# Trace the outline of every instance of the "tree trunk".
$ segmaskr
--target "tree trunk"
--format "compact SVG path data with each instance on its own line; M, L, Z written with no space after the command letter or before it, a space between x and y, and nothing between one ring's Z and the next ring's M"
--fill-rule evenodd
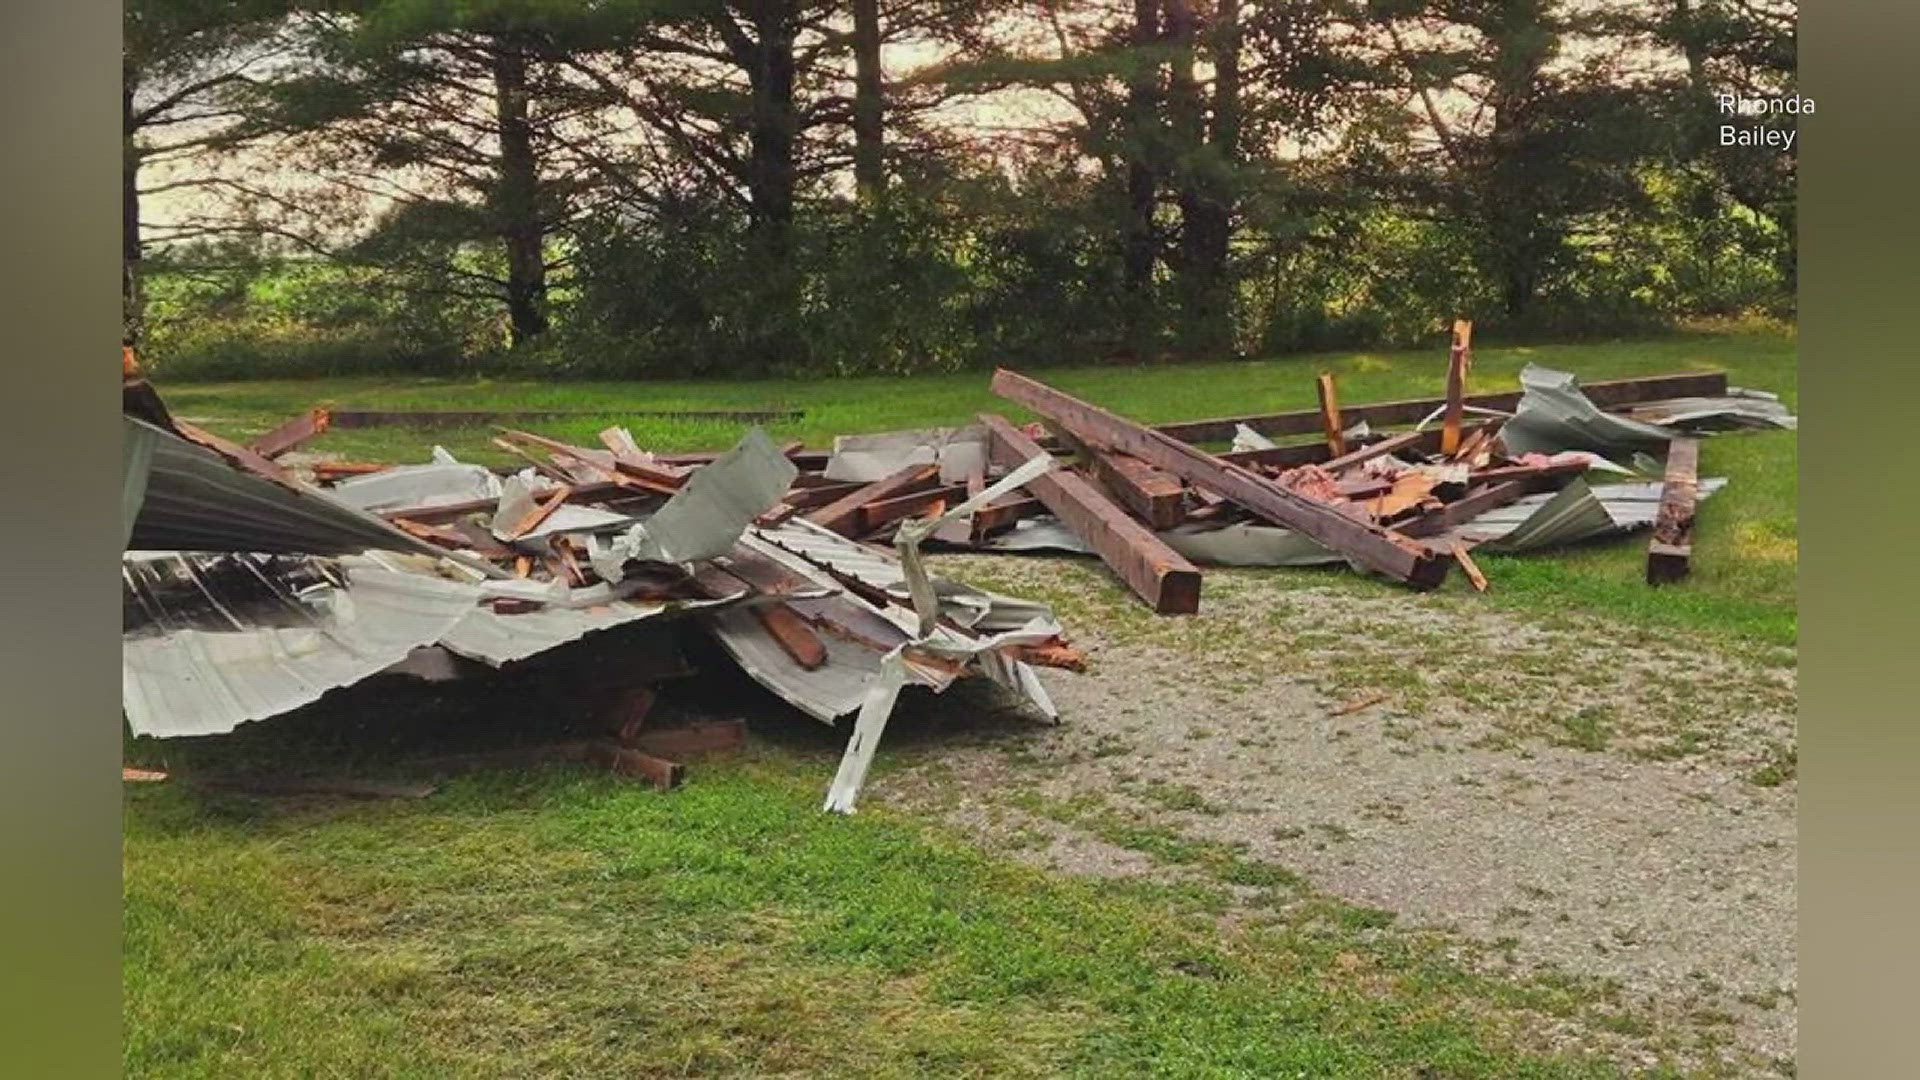
M140 167L140 153L134 141L135 127L133 102L135 86L130 72L123 77L123 281L123 345L137 347L141 343L144 314L144 301L142 275L142 244L138 179Z
M1152 280L1156 249L1154 214L1157 195L1157 179L1153 163L1155 114L1158 83L1158 65L1139 58L1128 80L1127 114L1125 147L1128 212L1124 233L1123 287L1127 300L1127 317L1133 346L1137 351L1147 343L1152 331ZM1142 50L1151 47L1159 37L1158 0L1134 0L1133 46Z
M884 152L884 108L881 65L881 32L878 0L853 0L854 48L856 71L854 109L854 169L856 184L862 202L871 204L879 199L885 189Z
M1199 27L1190 0L1167 0L1168 38L1180 47L1170 82L1174 124L1180 149L1180 203L1182 223L1179 262L1183 346L1193 354L1230 353L1233 343L1231 283L1227 271L1232 205L1232 170L1237 159L1239 86L1236 0L1220 0L1208 55L1216 71L1210 123L1193 71Z
M1228 266L1234 214L1238 200L1237 171L1241 162L1241 87L1240 64L1241 37L1239 0L1218 0L1211 54L1215 75L1211 122L1209 163L1192 225L1194 262L1202 274L1208 303L1208 338L1215 350L1234 350L1234 285Z
M752 228L768 254L782 260L789 256L796 183L795 35L788 0L763 0L753 6L758 51L749 73L752 97L751 108L749 196Z
M499 141L499 172L494 209L505 248L508 274L507 297L513 343L516 347L542 335L547 329L544 229L540 218L538 169L529 115L528 60L518 44L510 40L498 40L492 53Z

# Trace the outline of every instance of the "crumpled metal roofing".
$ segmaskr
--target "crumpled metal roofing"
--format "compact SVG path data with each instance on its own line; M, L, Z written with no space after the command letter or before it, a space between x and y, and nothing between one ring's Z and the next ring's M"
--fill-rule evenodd
M855 482L875 482L911 465L939 463L942 483L959 483L986 464L985 431L976 425L956 428L939 428L835 437L832 452L822 474L828 480Z
M127 625L123 628L123 704L135 734L165 736L217 734L309 704L331 689L355 683L403 662L416 647L433 646L497 667L574 641L594 632L639 621L729 605L747 594L692 601L651 601L613 597L591 603L550 603L537 610L503 615L484 602L525 582L466 582L441 577L431 562L369 554L338 558L131 552L122 563Z
M1672 438L1671 433L1652 425L1604 413L1579 388L1575 375L1530 364L1521 371L1522 396L1513 416L1501 427L1501 441L1514 456L1532 453L1550 454L1565 450L1585 450L1605 454L1626 454L1633 450L1662 447Z
M476 602L474 587L438 578L388 569L359 556L332 561L302 556L292 569L269 556L243 553L215 555L131 552L122 565L128 613L122 649L123 704L131 730L140 735L172 736L220 734L248 721L277 715L317 699L328 690L359 681L405 659L414 647L434 642L466 616Z
M1774 393L1731 386L1725 396L1676 398L1623 407L1618 411L1634 420L1694 433L1744 429L1797 429L1797 419Z
M124 497L130 501L134 492L133 472L145 457L144 488L126 545L133 550L322 554L344 554L374 549L442 554L438 549L399 530L380 518L340 502L316 488L282 483L240 470L214 452L133 417L124 416L129 478Z

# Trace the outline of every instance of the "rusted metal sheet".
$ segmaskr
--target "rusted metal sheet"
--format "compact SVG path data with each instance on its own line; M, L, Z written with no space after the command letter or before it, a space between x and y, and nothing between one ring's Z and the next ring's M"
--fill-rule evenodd
M1058 468L1031 481L1026 487L1056 516L1096 550L1104 562L1159 614L1186 614L1198 611L1201 577L1195 567L1082 478ZM984 413L979 417L989 433L989 454L997 464L1015 466L1045 452L1003 417Z
M1648 550L1646 577L1650 585L1673 583L1685 578L1690 572L1691 541L1698 496L1698 440L1681 437L1670 442L1660 504Z
M1000 368L993 377L993 391L1068 427L1082 440L1104 449L1131 453L1194 484L1212 489L1270 521L1299 531L1371 569L1423 589L1436 587L1446 577L1451 561L1420 543L1285 489L1241 467L1011 371Z

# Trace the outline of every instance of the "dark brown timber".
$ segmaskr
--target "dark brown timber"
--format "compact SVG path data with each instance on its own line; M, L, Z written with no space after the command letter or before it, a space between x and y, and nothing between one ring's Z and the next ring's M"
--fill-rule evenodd
M1061 443L1078 454L1098 479L1101 485L1121 503L1156 530L1172 528L1184 519L1183 486L1178 478L1130 455L1102 452L1086 445L1062 428L1054 431Z
M906 467L884 478L865 485L806 515L807 520L842 535L852 536L860 531L862 509L870 504L934 484L937 480L938 466L933 464L919 464Z
M1058 467L1028 483L1025 488L1099 553L1103 561L1159 614L1189 614L1198 611L1201 578L1198 570L1084 479ZM1046 452L1005 418L989 413L979 416L989 435L989 453L995 462L1008 468Z
M1210 488L1268 520L1298 530L1370 569L1426 590L1442 583L1452 561L1424 545L1369 522L1358 521L1331 507L1274 484L1241 467L1008 370L999 369L992 380L993 391L1069 428L1081 439L1100 448L1133 454L1198 486Z
M1585 383L1580 388L1596 406L1603 409L1670 398L1725 395L1728 385L1726 372L1674 374ZM1236 425L1243 424L1267 436L1319 433L1322 429L1321 414L1316 410L1217 418L1157 425L1154 430L1187 442L1224 442L1233 439ZM1376 427L1418 423L1446 404L1445 398L1427 398L1346 407L1342 418L1350 424L1364 421ZM1520 391L1463 396L1464 406L1510 412L1518 406Z
M1697 501L1698 440L1679 437L1670 442L1660 505L1648 551L1646 578L1650 585L1673 583L1685 578L1690 571L1691 540Z

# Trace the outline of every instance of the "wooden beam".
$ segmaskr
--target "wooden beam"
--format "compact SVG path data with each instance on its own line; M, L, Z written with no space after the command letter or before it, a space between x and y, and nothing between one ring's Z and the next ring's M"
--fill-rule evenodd
M1601 409L1670 398L1725 395L1728 384L1726 372L1673 374L1582 383L1581 390ZM1321 414L1316 410L1215 418L1156 425L1155 430L1185 442L1225 442L1232 439L1237 425L1242 424L1268 436L1313 434L1323 430ZM1342 418L1349 423L1365 422L1377 427L1416 424L1446 404L1444 398L1423 398L1345 407ZM1511 413L1516 408L1522 394L1518 391L1463 396L1463 405Z
M1199 570L1077 474L1057 468L1028 483L1025 488L1098 553L1102 560L1158 614L1189 614L1198 611L1201 579ZM988 432L989 454L996 463L1011 468L1045 452L1004 417L983 413L979 419Z
M813 670L822 666L828 659L824 644L801 616L786 604L756 604L750 610L762 627L769 633L796 664L806 670Z
M1341 454L1323 463L1322 468L1331 473L1337 473L1342 470L1391 453L1423 443L1427 434L1422 432L1407 432L1383 439L1379 441Z
M654 756L679 761L712 753L736 751L745 748L747 732L745 720L701 720L679 727L642 729L630 740L633 747Z
M1452 326L1452 343L1449 355L1440 452L1449 456L1456 453L1460 445L1466 383L1470 362L1471 321L1457 319Z
M1055 435L1062 444L1077 454L1093 473L1101 485L1123 505L1156 530L1171 528L1183 520L1185 512L1184 490L1179 478L1154 467L1132 455L1104 452L1087 445L1065 429L1055 428Z
M1677 438L1670 441L1660 505L1648 551L1646 578L1649 585L1660 585L1679 581L1689 575L1692 533L1697 504L1698 440L1689 438Z
M1316 381L1320 413L1325 440L1331 454L1337 459L1346 453L1345 441L1334 378L1331 372L1321 372Z
M806 515L807 520L845 536L855 536L860 530L862 509L869 504L920 488L931 486L937 481L938 465L930 463L907 466L884 478L867 484Z
M1038 515L1047 508L1037 499L1025 496L1012 495L989 503L974 512L971 516L969 537L976 544L991 535L1010 527L1021 518Z
M317 407L289 420L253 441L251 447L255 452L268 459L275 459L323 433L328 429L330 422L330 412L324 407Z
M1452 560L1415 541L1284 488L1241 467L1011 371L1000 368L991 383L994 392L1058 422L1092 445L1133 454L1198 486L1210 488L1268 520L1299 531L1371 569L1423 589L1437 587L1445 578Z
M934 487L870 503L860 509L858 533L867 533L899 520L916 514L942 501L958 502L967 498L966 487L964 483Z
M572 494L572 488L566 485L561 485L549 495L545 501L538 503L524 515L522 519L514 525L507 539L518 539L536 528L555 512Z
M1451 504L1423 514L1396 526L1396 530L1404 535L1418 538L1434 535L1470 520L1490 510L1515 502L1533 489L1534 483L1524 478L1482 485Z

